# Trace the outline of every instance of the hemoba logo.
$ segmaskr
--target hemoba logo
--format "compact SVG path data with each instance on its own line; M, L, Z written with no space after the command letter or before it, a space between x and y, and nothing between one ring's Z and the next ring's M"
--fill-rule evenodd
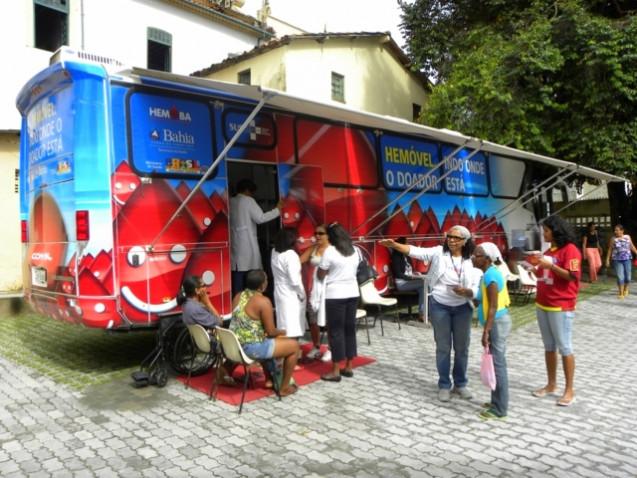
M30 258L34 261L51 261L53 260L49 252L34 252Z
M186 122L191 122L192 120L190 113L186 111L179 111L176 106L172 106L170 109L166 109L158 107L149 107L149 116L152 118L175 120Z

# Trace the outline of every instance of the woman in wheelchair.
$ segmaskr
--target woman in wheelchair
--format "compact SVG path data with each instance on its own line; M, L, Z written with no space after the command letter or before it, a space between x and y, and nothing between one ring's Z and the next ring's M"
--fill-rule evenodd
M182 308L182 320L186 326L199 324L209 331L209 336L214 337L214 331L215 327L223 327L223 321L214 306L213 306L207 293L207 286L199 276L189 276L182 282L182 289L177 301ZM225 361L224 366L217 369L217 378L227 385L235 385L232 373L236 365L235 362ZM215 339L213 338L213 347L217 346Z
M250 270L246 276L246 288L233 298L233 315L230 328L236 335L245 353L250 357L259 361L275 358L284 358L283 374L279 391L281 396L291 395L297 391L297 386L289 383L296 365L299 346L297 340L285 337L287 331L275 328L273 307L271 301L262 293L268 286L267 276L263 270ZM274 377L267 377L270 381Z

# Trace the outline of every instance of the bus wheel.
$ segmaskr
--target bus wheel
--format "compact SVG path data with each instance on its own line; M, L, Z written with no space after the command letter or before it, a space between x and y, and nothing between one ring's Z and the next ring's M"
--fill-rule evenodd
M175 371L180 374L187 374L192 366L191 375L199 375L205 373L211 366L214 359L210 354L205 354L199 351L192 343L188 329L183 329L179 335L174 345L171 364Z

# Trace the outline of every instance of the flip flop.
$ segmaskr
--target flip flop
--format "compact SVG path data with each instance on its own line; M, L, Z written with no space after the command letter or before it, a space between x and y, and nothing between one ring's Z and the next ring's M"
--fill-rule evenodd
M542 388L532 391L531 393L534 397L539 398L543 398L547 396L554 396L556 395L555 391L547 391L544 386Z
M556 403L557 406L564 407L568 407L575 403L576 402L576 398L574 395L570 401L559 399Z

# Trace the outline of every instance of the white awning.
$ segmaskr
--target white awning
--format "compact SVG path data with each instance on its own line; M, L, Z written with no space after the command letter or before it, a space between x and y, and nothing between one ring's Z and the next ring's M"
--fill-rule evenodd
M192 88L200 88L209 92L213 90L258 102L266 95L271 95L266 102L267 107L308 115L367 128L377 129L405 134L417 135L427 139L455 145L463 145L470 149L480 148L483 152L545 164L561 169L565 169L590 178L603 181L625 181L624 178L570 162L509 147L467 136L455 131L433 128L415 123L399 118L361 111L338 103L324 103L309 99L299 97L280 91L263 87L231 83L197 77L185 76L153 70L134 68L111 76L116 80L120 74L123 80L129 75L142 83L146 79L153 79L162 82L185 84Z

